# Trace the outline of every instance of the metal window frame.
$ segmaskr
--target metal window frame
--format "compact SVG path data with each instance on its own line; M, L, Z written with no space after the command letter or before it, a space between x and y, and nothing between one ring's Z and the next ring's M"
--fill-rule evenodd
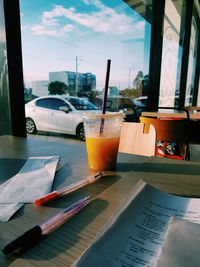
M25 117L24 98L24 87L23 76L22 55L21 36L20 15L19 0L12 0L12 2L5 0L3 0L4 7L5 25L6 36L7 52L8 71L9 91L9 98L8 100L11 117L11 130L13 135L16 136L26 137Z
M193 0L186 0L186 12L185 21L184 26L185 24L185 30L183 42L183 49L181 65L180 87L180 90L179 107L183 107L185 104L185 97L187 80L188 68L189 56L190 40L191 32L192 14L193 10L194 2Z
M150 110L154 110L158 108L159 99L160 83L161 67L162 55L163 33L163 22L165 6L165 0L153 0L152 3L152 29L151 36L150 53L149 74L149 91L147 103L147 109Z
M200 75L200 30L198 32L198 39L197 43L198 41L197 48L197 56L195 72L194 85L194 91L192 105L195 106L196 106L197 102L198 94L199 92L198 91L200 79L199 77ZM200 29L200 17L199 18L198 14L196 10L197 19L198 29ZM194 8L196 9L195 5Z
M162 59L163 30L164 16L165 8L165 4L166 0L153 0L152 5L152 26L151 41L150 56L149 79L149 90L147 106L147 110L154 110L158 109L160 88L161 67ZM184 25L185 23L185 30L183 42L183 49L182 58L180 66L180 88L179 86L180 94L178 108L184 107L185 99L186 88L188 67L189 57L189 53L191 30L191 25L192 21L193 9L195 6L194 0L186 0L186 11ZM200 70L200 41L198 41L198 49L197 62L195 71L194 94L193 101L192 105L196 105L197 101L198 90Z

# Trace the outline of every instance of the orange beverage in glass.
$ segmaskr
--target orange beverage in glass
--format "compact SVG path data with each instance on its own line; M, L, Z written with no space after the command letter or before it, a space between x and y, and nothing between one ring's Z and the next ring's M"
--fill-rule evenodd
M99 138L86 137L86 145L88 157L88 164L91 169L98 170L114 170L116 166L117 157L119 144L119 137L109 138L103 138L99 137Z
M88 164L91 169L96 170L115 170L116 166L118 150L119 145L120 133L122 122L124 117L124 113L109 113L105 114L87 114L83 117L84 125L86 140L86 146L88 158Z

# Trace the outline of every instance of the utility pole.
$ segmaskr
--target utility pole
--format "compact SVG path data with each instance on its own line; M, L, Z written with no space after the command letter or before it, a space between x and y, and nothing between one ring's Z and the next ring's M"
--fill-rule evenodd
M128 89L130 89L130 83L131 71L131 67L129 67L129 75L128 79L129 77L128 84Z
M78 80L77 78L78 74L78 56L76 56L76 67L75 80L75 87L76 97L78 93L78 88L77 84Z

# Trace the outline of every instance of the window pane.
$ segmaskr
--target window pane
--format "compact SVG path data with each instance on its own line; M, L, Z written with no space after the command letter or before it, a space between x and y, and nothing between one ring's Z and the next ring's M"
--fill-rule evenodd
M175 1L171 0L167 0L165 6L164 27L163 42L162 61L161 72L160 89L159 106L167 106L169 107L178 106L178 99L180 92L179 93L180 79L180 71L182 52L183 28L182 21L184 21L185 7L185 0L181 0Z
M96 106L84 99L70 98L65 98L78 110L96 110L97 108Z
M192 103L194 91L194 84L195 74L197 55L197 49L198 41L199 29L197 21L197 17L195 16L194 9L193 12L192 20L191 31L190 45L189 56L188 71L187 78L186 91L185 102L185 106L192 106Z
M51 99L49 98L45 99L43 99L36 101L36 106L46 108L51 109L52 107Z
M197 102L197 106L200 106L200 78L199 76L199 80L198 91L198 95Z
M49 94L49 85L56 82L58 87L57 93L85 98L92 102L99 108L102 103L102 98L105 82L107 60L111 58L111 67L109 85L109 97L120 97L129 98L134 105L139 105L143 104L143 98L137 98L143 96L147 96L148 92L148 79L151 26L151 13L152 1L148 0L139 2L130 0L86 0L74 1L70 0L66 1L59 0L53 1L48 1L40 0L36 1L28 0L20 0L22 31L22 42L23 62L25 86L33 96L44 96ZM135 104L132 99L136 99ZM125 107L119 107L123 110Z
M67 103L61 100L57 99L51 99L52 105L52 109L57 110L59 110L59 108L65 106L65 107L69 107Z
M0 123L0 135L3 134L11 134L12 130L11 129L11 122L10 111L9 106L10 108L9 99L9 84L8 79L7 52L6 43L5 26L4 13L3 6L3 2L4 1L0 0L0 112L1 116Z

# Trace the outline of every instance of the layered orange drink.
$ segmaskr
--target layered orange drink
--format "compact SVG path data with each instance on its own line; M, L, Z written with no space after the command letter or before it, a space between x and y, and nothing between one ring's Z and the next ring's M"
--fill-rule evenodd
M86 145L88 157L88 164L91 169L98 170L114 170L116 166L117 157L119 144L119 137L109 138L105 138L101 137L97 138L91 137L86 137Z
M116 164L119 144L120 136L120 132L121 126L124 116L122 113L109 113L107 114L89 114L84 117L84 124L86 139L86 146L88 158L88 164L91 169L96 170L113 170L116 168Z

